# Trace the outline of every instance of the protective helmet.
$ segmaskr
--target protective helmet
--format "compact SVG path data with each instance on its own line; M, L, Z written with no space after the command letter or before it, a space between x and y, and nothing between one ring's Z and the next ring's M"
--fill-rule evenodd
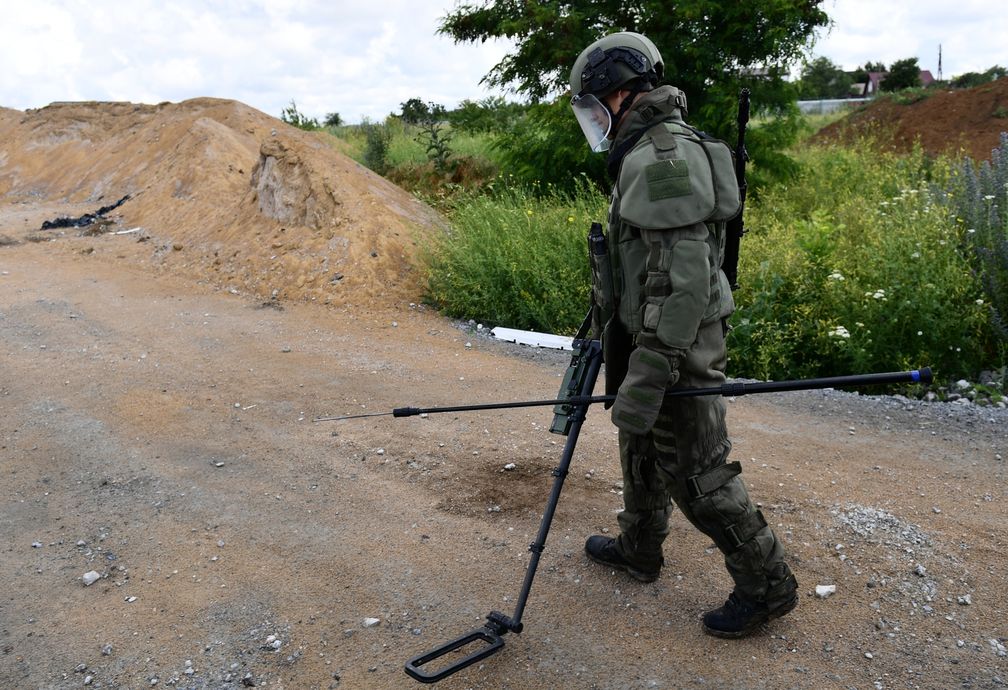
M663 75L663 61L655 44L645 36L634 32L618 32L606 36L588 46L576 59L570 77L573 110L593 151L604 151L608 149L608 135L613 123L613 114L602 101L606 96L630 82L641 79L652 87L657 85Z

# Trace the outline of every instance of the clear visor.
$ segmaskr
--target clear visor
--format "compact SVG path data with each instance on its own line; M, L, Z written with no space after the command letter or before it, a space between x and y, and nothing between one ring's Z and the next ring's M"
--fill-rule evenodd
M580 96L574 96L571 101L571 105L577 120L593 152L603 152L609 149L610 143L608 137L612 124L612 118L609 110L593 95L588 94Z

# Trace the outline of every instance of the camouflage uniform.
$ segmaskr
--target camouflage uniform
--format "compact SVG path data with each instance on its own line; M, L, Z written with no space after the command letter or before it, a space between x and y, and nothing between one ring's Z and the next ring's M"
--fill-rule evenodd
M616 393L627 378L628 363L636 347L668 359L671 387L717 387L725 381L727 317L735 310L730 289L722 270L726 221L739 211L739 194L728 146L700 135L683 123L684 96L674 87L663 86L642 94L620 121L610 154L611 170L618 169L608 219L609 279L603 280L596 264L594 288L596 327L603 338L607 393ZM624 510L617 516L621 532L616 542L623 559L653 571L659 566L673 500L688 520L720 548L738 593L749 600L774 605L776 599L792 597L796 586L784 559L783 548L747 494L739 462L727 462L731 446L725 426L725 405L721 396L664 397L652 429L636 432L633 410L614 408L614 421L620 427L619 444L624 486Z

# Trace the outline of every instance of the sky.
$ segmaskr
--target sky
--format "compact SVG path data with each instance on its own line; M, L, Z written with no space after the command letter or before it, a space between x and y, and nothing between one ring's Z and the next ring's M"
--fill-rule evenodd
M352 124L365 117L379 121L413 96L453 107L463 100L510 94L485 89L479 81L509 50L509 42L458 45L435 32L441 18L457 4L450 0L7 0L0 15L0 106L24 110L57 101L106 100L154 103L206 96L236 99L277 117L293 99L301 113L321 119L333 111ZM937 75L938 45L942 44L942 74L947 78L969 71L983 71L996 64L1008 67L1008 39L1003 0L825 0L822 6L834 21L818 38L811 55L827 57L847 70L871 60L889 63L907 57L918 57L921 67Z

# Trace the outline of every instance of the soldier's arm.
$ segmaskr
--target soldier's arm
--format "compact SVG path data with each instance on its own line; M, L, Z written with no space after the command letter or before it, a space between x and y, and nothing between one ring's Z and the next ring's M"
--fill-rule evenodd
M648 268L643 290L644 300L643 327L638 339L639 344L678 358L693 344L710 300L711 288L710 248L707 240L708 230L702 222L690 227L659 230L641 229L641 239L648 244Z

